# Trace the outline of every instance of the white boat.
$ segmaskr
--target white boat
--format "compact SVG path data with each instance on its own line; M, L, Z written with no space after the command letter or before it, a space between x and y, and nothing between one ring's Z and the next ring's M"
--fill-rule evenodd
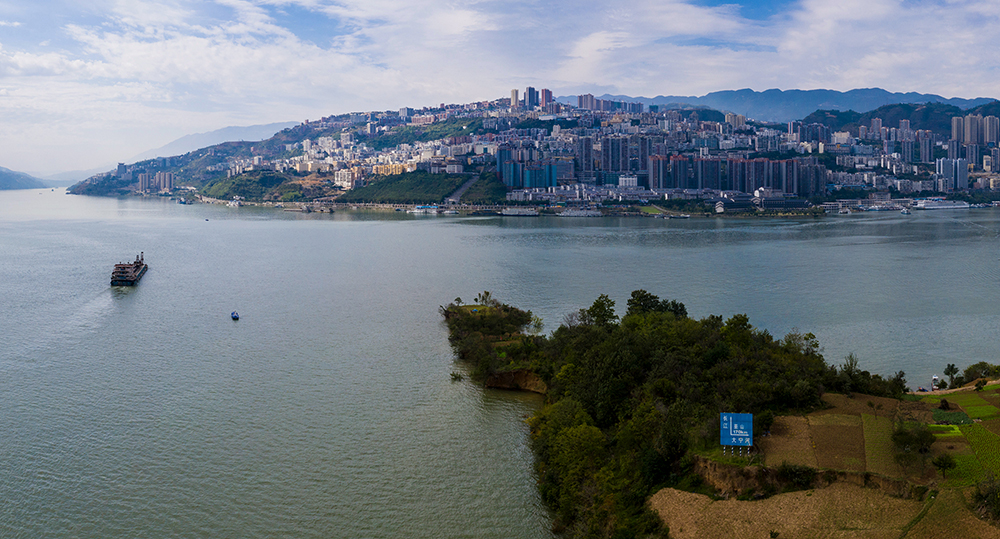
M918 200L914 209L923 210L954 209L969 209L970 207L969 203L964 201L937 199L928 199L924 200Z
M900 212L901 214L906 215L910 215L912 212L907 208L903 208Z
M838 214L843 215L849 215L852 213L850 209L846 208L841 208L838 212Z
M598 210L580 209L573 209L569 210L566 210L556 215L562 217L601 217L602 213Z
M538 216L539 214L538 209L528 208L506 208L501 211L501 215L506 216Z

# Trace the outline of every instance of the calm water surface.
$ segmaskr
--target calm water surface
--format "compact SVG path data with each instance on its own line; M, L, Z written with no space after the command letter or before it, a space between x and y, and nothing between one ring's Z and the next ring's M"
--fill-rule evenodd
M630 291L639 288L684 302L692 316L748 314L755 325L780 336L795 328L816 333L831 363L854 351L868 370L887 374L903 369L913 385L925 384L948 363L997 362L1000 211L894 213L802 220L717 219L457 218L345 212L328 215L68 196L47 190L0 192L0 498L0 537L548 537L549 520L536 491L524 418L541 404L537 397L487 390L449 379L455 364L436 308L458 296L468 301L482 290L541 315L551 331L565 315L607 292L623 311ZM142 250L151 269L135 289L108 286L111 265L133 258Z

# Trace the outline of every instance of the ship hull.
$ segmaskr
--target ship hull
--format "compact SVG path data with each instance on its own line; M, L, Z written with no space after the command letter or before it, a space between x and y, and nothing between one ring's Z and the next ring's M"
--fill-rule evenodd
M113 278L111 281L111 286L135 286L146 272L148 268L147 265L143 265L140 269L135 275L128 278Z

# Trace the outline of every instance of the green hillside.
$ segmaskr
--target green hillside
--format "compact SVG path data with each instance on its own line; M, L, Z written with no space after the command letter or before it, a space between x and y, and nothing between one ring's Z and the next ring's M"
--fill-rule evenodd
M237 196L249 201L280 200L290 201L301 199L301 189L293 184L285 184L291 178L287 175L270 171L253 171L228 178L221 178L213 181L206 185L201 191L203 195L213 198L227 200Z
M417 171L391 176L377 176L367 186L349 191L339 198L338 202L365 203L416 204L433 204L442 203L446 197L456 190L472 177L463 175L433 174L421 171Z
M817 110L803 119L803 123L821 123L836 131L848 131L857 136L859 126L870 126L872 118L880 118L884 127L898 127L900 120L909 120L911 129L918 130L928 130L943 136L951 136L951 118L955 116L963 116L969 113L977 114L980 109L987 111L983 115L991 114L1000 115L1000 105L995 103L984 105L966 112L955 106L937 103L926 103L924 104L897 104L887 105L863 114L852 111Z

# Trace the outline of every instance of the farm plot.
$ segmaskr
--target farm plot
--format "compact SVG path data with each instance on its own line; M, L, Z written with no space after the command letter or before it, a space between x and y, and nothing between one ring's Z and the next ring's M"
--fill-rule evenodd
M906 539L972 538L993 539L1000 538L1000 531L975 516L967 507L961 490L946 489L941 491L925 516L905 535Z
M938 439L954 437L964 437L958 425L952 425L928 425L928 430L935 435Z
M1000 475L1000 436L991 432L978 424L974 424L960 427L962 431L975 453L981 465L988 471L996 475Z
M966 406L962 407L965 409L968 416L973 419L985 419L1000 416L1000 409L999 409L992 405L988 405Z
M817 463L819 467L839 470L860 471L866 471L866 460L863 423L860 417L856 415L834 414L808 416L809 425Z
M911 520L919 513L923 506L922 502L891 497L877 490L839 482L826 488L778 495L759 501L740 501L736 500L712 501L705 496L667 489L657 492L650 501L650 505L670 528L670 536L679 539L707 537L797 537L832 538L861 537L868 539L896 539Z
M813 467L817 467L817 461L813 448L808 421L805 417L789 416L781 416L776 418L771 430L771 436L766 437L758 443L764 455L765 461L768 466L778 466L785 462Z
M990 419L982 420L979 424L991 432L995 434L1000 435L1000 418Z
M959 411L947 411L935 408L932 413L932 420L937 423L942 423L954 425L965 425L973 423L971 419L965 412Z
M905 474L894 459L895 449L891 438L894 426L890 419L863 413L862 417L864 428L864 449L866 457L867 471L891 477L901 477Z
M955 393L944 396L949 402L957 404L963 407L970 406L980 406L989 404L986 400L981 397L978 393L966 391L968 392L963 392Z

